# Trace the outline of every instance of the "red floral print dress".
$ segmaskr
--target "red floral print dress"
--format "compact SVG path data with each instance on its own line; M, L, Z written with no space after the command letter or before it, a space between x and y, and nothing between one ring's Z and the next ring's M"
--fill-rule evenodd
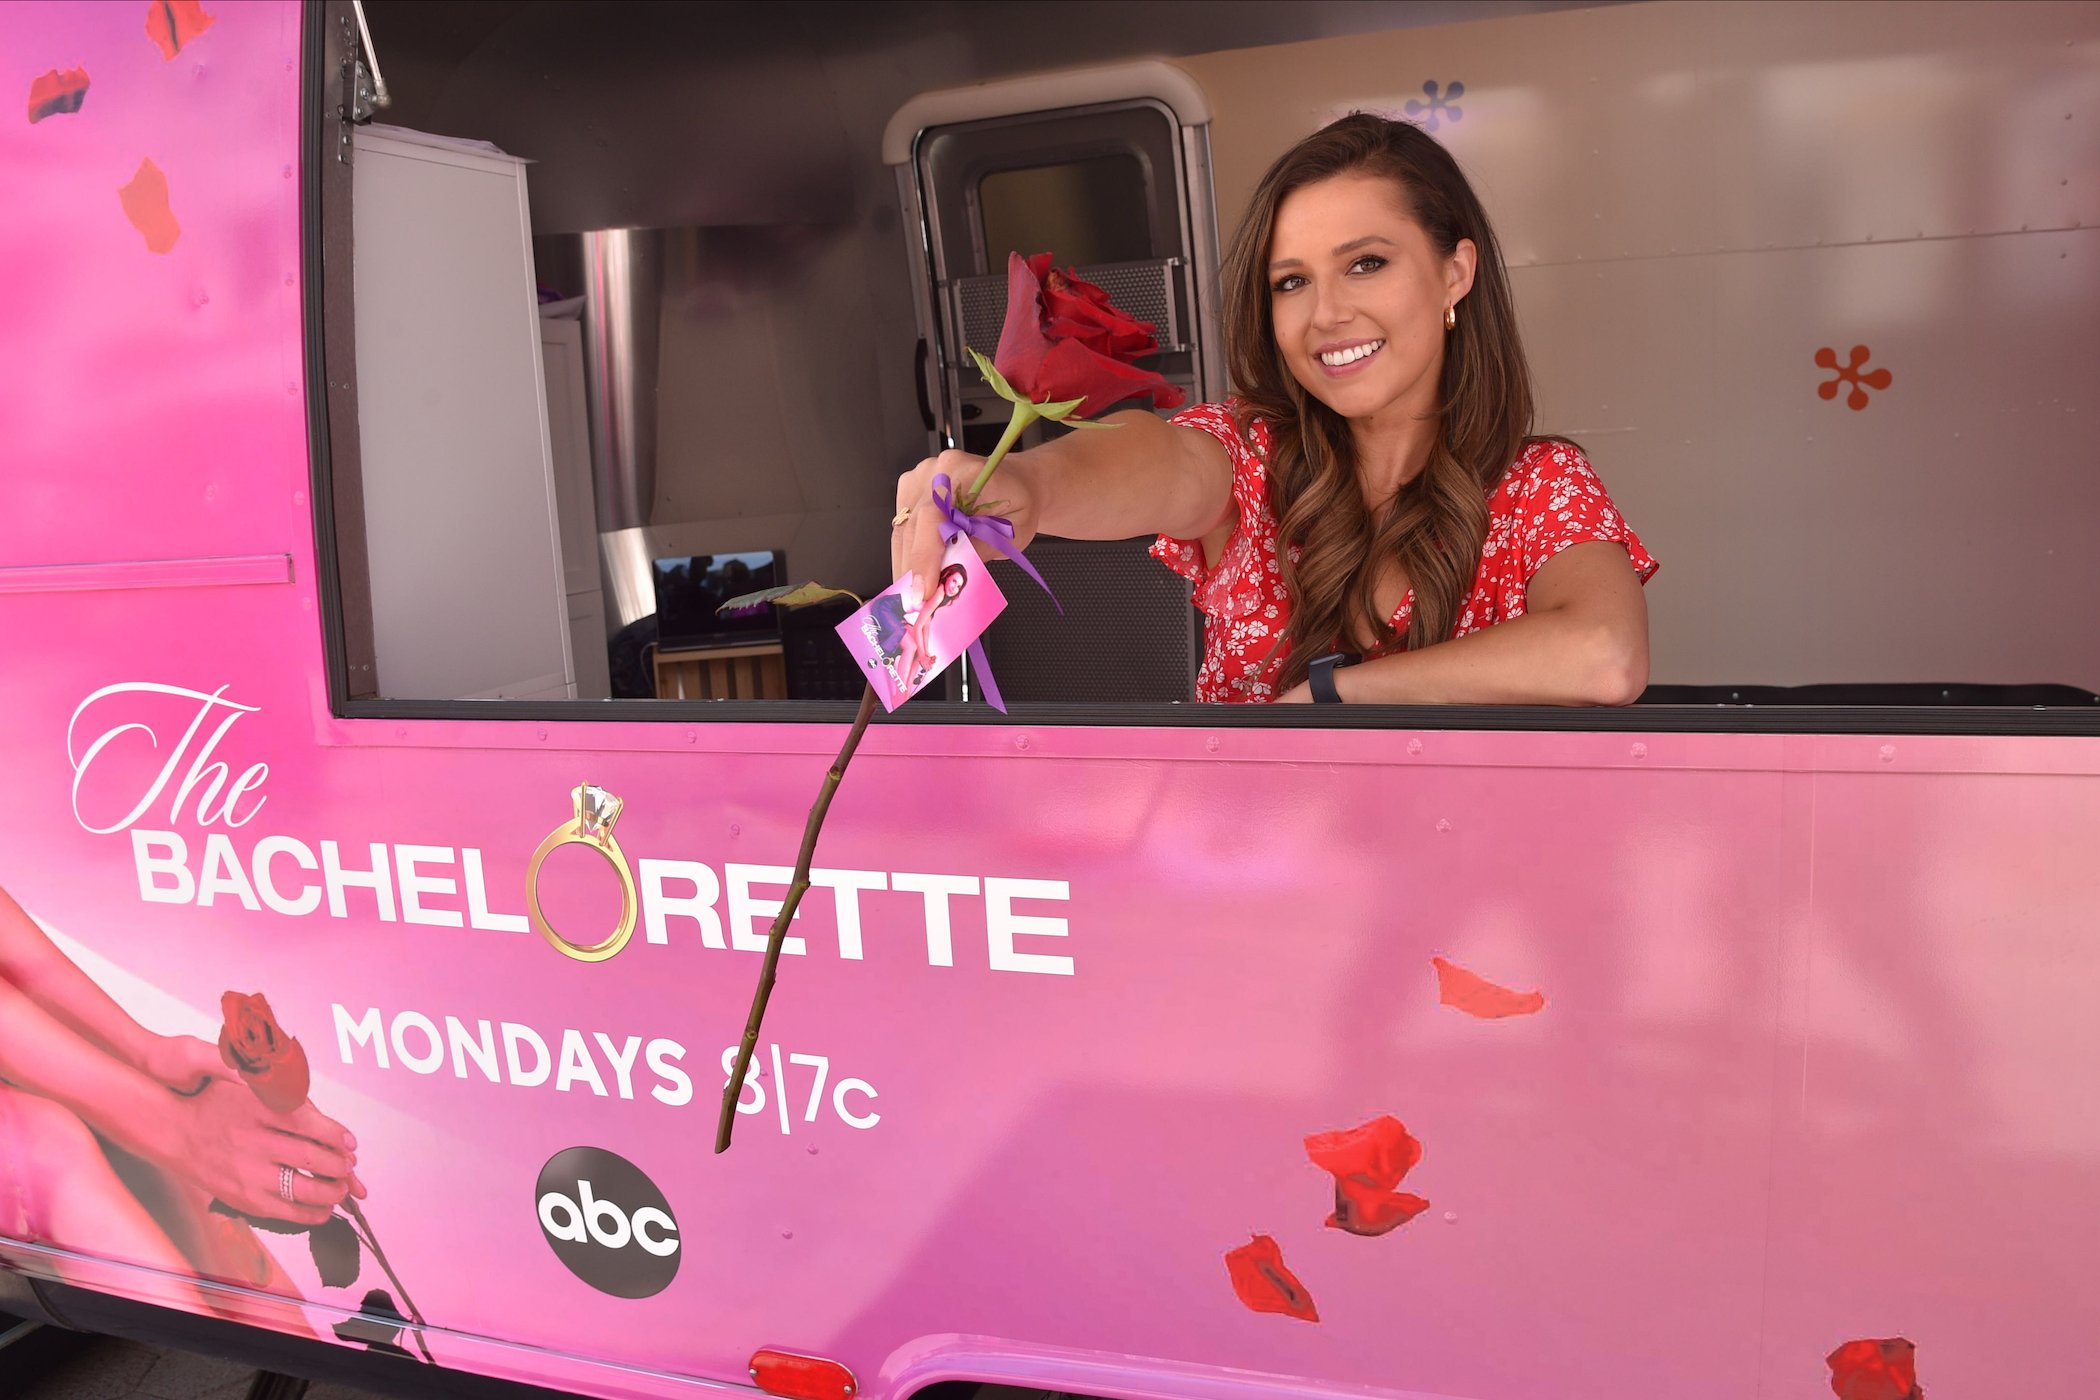
M1204 658L1196 679L1195 700L1201 703L1273 701L1285 653L1270 650L1288 623L1289 603L1278 560L1278 523L1270 507L1266 486L1267 424L1256 420L1252 445L1242 438L1229 404L1203 404L1174 415L1172 423L1209 432L1224 445L1233 462L1233 492L1239 518L1214 567L1206 567L1200 542L1159 536L1150 553L1194 584L1193 602L1206 616ZM1451 635L1455 638L1525 614L1527 582L1545 562L1573 544L1602 539L1624 545L1643 584L1658 566L1619 513L1583 453L1567 443L1540 441L1528 445L1489 497L1490 520L1478 573ZM1415 597L1410 589L1391 618L1402 648Z

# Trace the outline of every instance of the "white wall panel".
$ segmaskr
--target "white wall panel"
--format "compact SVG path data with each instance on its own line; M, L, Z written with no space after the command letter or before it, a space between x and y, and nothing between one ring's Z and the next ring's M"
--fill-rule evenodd
M2100 690L2100 547L2100 475L2091 443L2100 330L2100 229L2025 237L1942 240L1526 269L1514 274L1529 348L1541 370L1540 426L1581 440L1628 516L1664 565L1649 593L1657 681L1692 683L1803 683L1827 681L2064 681ZM1857 411L1816 391L1835 375L1814 362L1826 345L1846 364L1853 344L1869 346L1865 370L1888 368L1893 380Z
M1512 265L2100 225L2100 6L2039 3L1666 3L1621 5L1184 58L1217 106L1213 142L1222 225L1232 228L1263 168L1295 138L1356 107L1402 117L1427 82L1464 84L1457 121L1439 111L1434 133L1457 155L1489 205Z
M1693 6L1684 18L1705 30L1697 46L1708 64L1702 94L1714 116L1710 165L1720 247L1753 248L2089 226L2100 222L2099 22L2091 5L2013 4L1868 4Z
M1715 617L1736 617L1765 680L2064 681L2100 690L2100 621L2064 602L2100 598L2100 481L2089 440L2100 338L2100 233L1925 241L1721 258L1716 312L1720 330L1714 435L1730 437L1741 472L1772 466L1773 495L1741 502L1735 517L1680 521L1689 541L1709 537L1738 556L1734 591L1706 601ZM1858 411L1814 392L1832 374L1813 363L1817 348L1832 346L1843 363L1854 344L1865 344L1894 380ZM2049 288L2051 304L1988 294L1990 286ZM1776 555L1761 567L1750 542L1770 541Z

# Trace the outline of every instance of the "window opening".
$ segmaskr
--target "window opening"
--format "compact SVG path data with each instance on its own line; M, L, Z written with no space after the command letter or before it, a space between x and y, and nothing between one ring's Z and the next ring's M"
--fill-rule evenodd
M912 330L947 355L974 313L967 292L1006 247L1053 249L1061 265L1138 270L1158 287L1162 371L1214 400L1226 386L1205 382L1194 267L1217 254L1209 219L1193 220L1179 155L1108 150L1106 136L1143 101L1083 109L1088 140L1035 148L1021 118L977 124L1008 135L906 173L947 187L910 195L867 153L874 133L844 130L809 38L770 33L726 63L716 20L675 7L601 7L579 45L573 11L535 6L324 2L309 50L309 135L326 168L309 182L308 240L327 473L316 496L331 587L333 689L349 713L677 715L645 704L548 710L567 699L853 700L861 679L830 633L848 604L727 622L705 615L739 581L816 579L872 594L887 582L886 521L894 476L928 450L912 375ZM2091 732L2094 675L1989 677L1989 666L1949 666L1962 682L1763 684L1774 676L1683 676L1661 654L1644 713L1473 708L1306 715L1177 706L1201 628L1150 624L1184 609L1180 581L1145 557L1145 541L1044 541L1031 553L1069 604L1095 598L1099 620L1030 616L1041 595L1015 583L1012 610L985 639L1010 695L1045 722L1744 729L1932 728ZM971 450L986 450L999 432L974 385L958 383L949 364L937 414ZM904 721L994 717L927 693L903 712ZM634 69L626 57L680 52L712 56L684 68ZM337 160L342 130L384 95L387 125L363 125ZM1651 534L1670 570L1697 567L1686 542ZM933 262L911 283L898 248L916 242ZM1201 225L1205 247L1162 248L1161 236ZM1765 618L1737 628L1773 654ZM462 660L503 652L477 673Z
M987 174L980 182L978 196L987 268L1001 272L1006 249L1055 249L1061 266L1142 261L1152 256L1144 168L1134 155L1112 155Z

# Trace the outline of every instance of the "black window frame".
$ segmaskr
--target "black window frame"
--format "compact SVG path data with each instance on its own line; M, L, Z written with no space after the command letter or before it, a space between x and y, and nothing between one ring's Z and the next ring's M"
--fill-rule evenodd
M1014 704L1004 716L981 701L905 705L882 722L894 724L1172 729L1295 729L1639 733L1970 735L2100 737L2100 697L2092 705L2027 707L1656 704L1609 707L1466 705ZM302 25L300 233L310 489L330 713L340 720L838 725L850 723L856 707L850 702L779 700L419 700L353 699L349 692L349 661L334 498L329 395L324 339L323 176L341 138L335 104L340 77L327 69L327 0L305 0Z

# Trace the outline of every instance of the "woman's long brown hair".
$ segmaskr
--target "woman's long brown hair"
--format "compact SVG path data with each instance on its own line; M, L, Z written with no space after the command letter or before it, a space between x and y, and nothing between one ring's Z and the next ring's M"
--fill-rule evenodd
M1303 681L1309 663L1352 634L1354 619L1382 646L1397 640L1388 617L1378 614L1372 589L1382 561L1397 560L1416 593L1406 644L1415 649L1448 638L1476 576L1489 519L1487 497L1527 442L1533 415L1533 393L1500 251L1483 209L1454 160L1434 139L1414 125L1354 112L1306 138L1279 159L1262 178L1223 262L1227 355L1245 432L1257 418L1269 426L1268 491L1280 528L1280 564L1291 605L1280 691ZM1472 288L1457 307L1457 328L1447 333L1437 408L1441 424L1426 468L1375 515L1363 501L1350 422L1304 391L1275 343L1268 264L1277 212L1287 194L1322 179L1357 173L1389 177L1399 185L1414 219L1440 254L1450 256L1463 238L1475 243L1477 262ZM1288 545L1302 551L1293 564Z

